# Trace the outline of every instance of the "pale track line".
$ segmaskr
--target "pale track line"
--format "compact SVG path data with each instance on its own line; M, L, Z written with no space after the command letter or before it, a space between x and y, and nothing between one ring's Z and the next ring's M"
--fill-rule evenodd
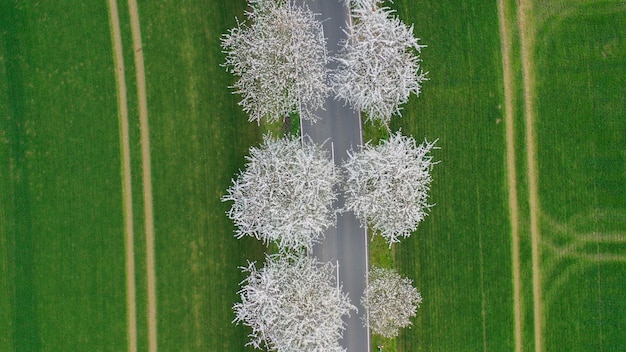
M154 253L154 218L152 184L150 152L150 146L145 72L142 43L137 0L128 0L136 74L136 80L140 126L142 161L142 172L146 245L147 304L148 342L148 352L157 352L157 315L156 292L155 258Z
M507 176L509 195L509 211L511 218L512 259L514 306L515 351L522 352L522 319L521 296L521 272L519 254L519 207L517 191L517 183L515 149L514 110L513 106L514 102L513 93L513 77L511 63L511 35L506 24L506 18L503 0L498 0L498 9L502 52L505 118L506 134Z
M615 243L626 242L626 234L620 232L598 233L585 233L575 234L576 240L586 242L609 243Z
M544 246L549 249L555 253L561 258L569 258L581 260L585 261L598 262L622 262L626 263L626 255L615 254L607 253L609 254L596 252L597 253L589 253L587 252L577 244L567 247L558 247L548 243L544 243Z
M479 232L479 251L480 267L481 289L481 313L482 321L483 343L483 350L484 352L488 351L487 319L486 299L484 267L484 256L483 241L482 232ZM477 218L480 219L482 218L480 205L481 203L477 185L477 204L478 214ZM479 228L481 227L480 220L479 221Z
M135 266L134 257L134 242L132 192L132 184L130 154L127 90L125 78L125 71L118 9L116 0L108 0L108 6L112 40L114 52L114 62L118 101L118 116L120 132L121 162L124 226L126 290L128 352L137 352L137 324L136 301Z
M523 77L525 128L527 155L527 169L529 188L529 202L532 269L533 303L534 329L535 350L539 352L543 351L542 326L543 315L542 300L542 288L540 266L540 244L541 238L539 226L539 218L540 208L538 190L538 179L537 152L534 125L534 84L535 80L533 68L533 56L531 51L534 50L533 35L530 25L525 14L532 12L532 0L518 0L518 23L520 34Z

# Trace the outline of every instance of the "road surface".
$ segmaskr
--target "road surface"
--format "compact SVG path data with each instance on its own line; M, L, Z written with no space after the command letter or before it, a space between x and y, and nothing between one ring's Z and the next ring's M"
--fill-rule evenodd
M359 303L365 289L368 264L367 249L367 234L352 212L339 215L336 228L332 228L327 231L323 242L313 247L313 255L322 261L338 263L339 282L348 294L352 303L358 308L358 312L345 320L347 324L341 344L349 352L370 352L369 331L360 318L365 314L365 310ZM352 149L356 150L362 144L361 121L358 113L331 97L325 102L325 110L316 112L320 119L314 125L306 121L302 122L302 133L309 136L317 144L322 144L333 153L335 164L338 165L347 158L347 152ZM340 40L346 37L343 31L349 18L349 11L343 0L305 0L311 11L319 14L318 19L323 21L324 33L327 39L327 46L330 56L338 51ZM341 195L336 207L343 208L343 199Z

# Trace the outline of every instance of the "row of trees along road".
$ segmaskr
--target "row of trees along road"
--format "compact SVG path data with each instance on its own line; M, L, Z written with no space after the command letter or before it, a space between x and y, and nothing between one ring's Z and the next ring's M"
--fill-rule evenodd
M435 145L428 141L418 145L413 138L396 133L376 147L369 143L352 153L338 170L326 151L305 138L265 136L261 146L251 148L247 163L222 199L233 203L228 215L237 227L236 237L251 236L278 247L278 254L267 256L264 266L258 270L254 262L241 269L249 275L241 284L241 302L234 304L235 322L245 324L252 329L249 345L274 351L345 351L339 344L344 326L342 317L356 310L336 280L334 264L321 263L306 254L330 226L335 226L338 212L353 211L363 224L383 236L390 245L411 234L432 206L427 203L433 160L429 153ZM316 121L315 111L322 108L326 97L332 94L363 113L370 122L379 121L387 127L392 115L400 115L401 106L413 94L418 95L426 75L421 71L419 53L423 47L413 35L413 29L400 21L389 8L379 6L383 0L348 0L352 19L345 30L348 37L335 57L328 57L321 23L308 8L287 0L250 0L246 18L222 37L222 46L226 55L225 67L238 78L232 89L241 96L240 104L251 121L277 121L295 113L302 119ZM374 333L389 337L396 336L400 328L409 325L421 301L421 296L407 278L403 278L392 270L372 268L368 287L362 298L362 304L368 311L360 313ZM342 185L345 196L345 209L334 208ZM330 60L337 61L337 69L330 71L326 68Z
M337 170L327 151L309 141L302 143L297 136L274 137L265 134L261 147L251 147L245 168L232 183L222 200L234 202L227 214L237 226L236 237L252 236L266 243L274 242L281 250L311 250L314 243L321 241L325 230L335 225L338 212L353 211L363 224L383 236L390 245L411 234L425 217L432 205L427 203L431 180L431 170L434 164L430 151L435 147L435 143L426 141L418 145L412 137L402 135L398 132L375 146L367 144L357 151L352 152L341 168ZM340 184L345 188L345 209L334 209L334 203L338 196Z
M249 120L259 122L263 119L272 122L297 112L303 120L316 120L315 110L322 108L325 98L331 93L365 115L368 120L381 122L387 126L392 115L400 115L400 105L406 103L411 94L419 95L422 83L428 76L420 68L420 52L424 47L413 34L413 26L409 27L396 17L391 9L379 6L384 0L349 0L352 20L345 30L347 38L336 56L328 57L321 22L316 19L314 13L307 8L286 0L250 0L250 9L246 12L247 22L241 22L222 37L222 46L226 55L225 67L238 78L233 87L235 93L241 95L240 105L249 115ZM329 61L337 61L337 68L331 72L326 68Z

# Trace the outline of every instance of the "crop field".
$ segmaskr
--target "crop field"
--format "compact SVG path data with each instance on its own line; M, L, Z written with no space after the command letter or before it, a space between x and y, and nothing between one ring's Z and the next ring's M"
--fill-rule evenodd
M262 247L255 241L235 240L232 222L224 215L229 205L219 201L238 169L242 167L249 146L260 141L260 132L256 124L250 124L227 87L235 79L220 66L223 61L219 40L222 33L235 24L235 16L242 18L245 2L159 1L141 7L146 64L148 100L152 109L151 128L153 140L155 210L155 228L163 234L156 242L159 347L166 350L211 351L243 351L247 332L243 327L230 324L234 316L231 307L237 299L238 284L244 278L237 267L247 264L246 260L262 259Z
M474 0L451 3L432 1L395 1L399 16L407 23L415 23L415 33L428 47L422 51L423 69L429 72L430 81L424 82L422 96L411 100L394 126L420 139L438 139L439 150L434 151L435 158L442 162L433 169L433 183L431 187L431 203L436 204L431 213L410 239L402 242L396 249L396 264L400 272L414 279L415 286L422 291L424 301L412 328L403 332L396 343L398 351L477 351L487 349L497 351L512 350L514 345L514 325L511 248L511 228L509 216L506 171L506 145L505 141L501 49L498 20L498 10L493 1Z
M114 351L124 349L126 343L123 222L120 170L119 132L117 127L116 94L108 23L97 20L108 11L104 2L94 7L2 2L0 28L2 42L0 48L1 177L0 198L0 320L0 351L89 350L91 345Z
M245 2L164 1L142 4L134 14L126 1L105 1L84 5L26 1L0 4L0 237L0 351L121 351L125 350L244 351L247 331L230 323L238 284L243 278L237 267L262 256L262 248L254 242L234 240L232 225L224 215L227 206L218 200L243 162L248 146L259 141L259 127L249 124L227 88L233 78L218 65L223 61L218 37L235 23L235 16L242 16ZM132 27L133 15L141 27Z
M536 89L534 126L536 139L538 206L535 211L538 221L541 276L541 341L545 350L590 351L619 351L626 345L626 334L623 329L626 323L626 239L626 69L626 5L623 1L597 3L592 1L563 2L553 1L551 7L537 6L534 12Z
M626 7L623 2L567 1L502 1L498 3L468 0L454 5L432 1L420 2L394 1L399 14L406 22L415 22L415 32L429 47L422 52L424 70L430 71L431 81L425 83L422 96L411 101L395 126L418 138L439 139L440 150L435 153L442 163L435 167L431 201L437 204L415 235L395 248L395 264L404 275L414 278L425 299L411 330L406 330L396 341L398 351L474 351L478 350L553 351L619 351L626 343L624 290L626 283L626 128L624 87L626 83Z

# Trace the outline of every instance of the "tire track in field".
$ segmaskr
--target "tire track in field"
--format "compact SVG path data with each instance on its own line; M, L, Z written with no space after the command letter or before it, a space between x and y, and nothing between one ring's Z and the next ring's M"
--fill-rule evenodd
M130 157L130 149L127 92L121 35L117 0L108 0L109 19L114 52L114 66L118 100L118 116L120 132L121 163L124 225L125 259L126 289L127 324L128 352L137 352L137 324L135 270L134 251L134 232L132 194L132 183Z
M503 68L504 102L505 111L507 170L507 176L509 196L509 210L511 221L512 254L514 319L515 352L522 352L522 319L521 296L521 272L519 254L519 207L517 191L516 157L515 154L515 141L514 118L513 77L511 59L511 34L507 26L504 4L504 0L498 0L498 11L501 41Z
M540 239L539 218L540 208L538 190L538 181L537 152L534 125L534 84L535 80L533 66L533 56L531 51L534 50L533 33L531 29L531 25L527 20L527 13L533 12L532 0L518 0L518 23L520 34L523 77L525 128L527 155L527 173L529 186L529 209L531 244L533 301L534 332L535 350L540 352L543 350L542 325L543 321L542 290L540 260Z
M139 17L137 0L128 0L136 73L136 78L141 141L143 194L146 247L147 308L148 338L148 352L157 352L157 317L156 294L155 255L154 254L154 218L152 184L148 116L144 61Z

